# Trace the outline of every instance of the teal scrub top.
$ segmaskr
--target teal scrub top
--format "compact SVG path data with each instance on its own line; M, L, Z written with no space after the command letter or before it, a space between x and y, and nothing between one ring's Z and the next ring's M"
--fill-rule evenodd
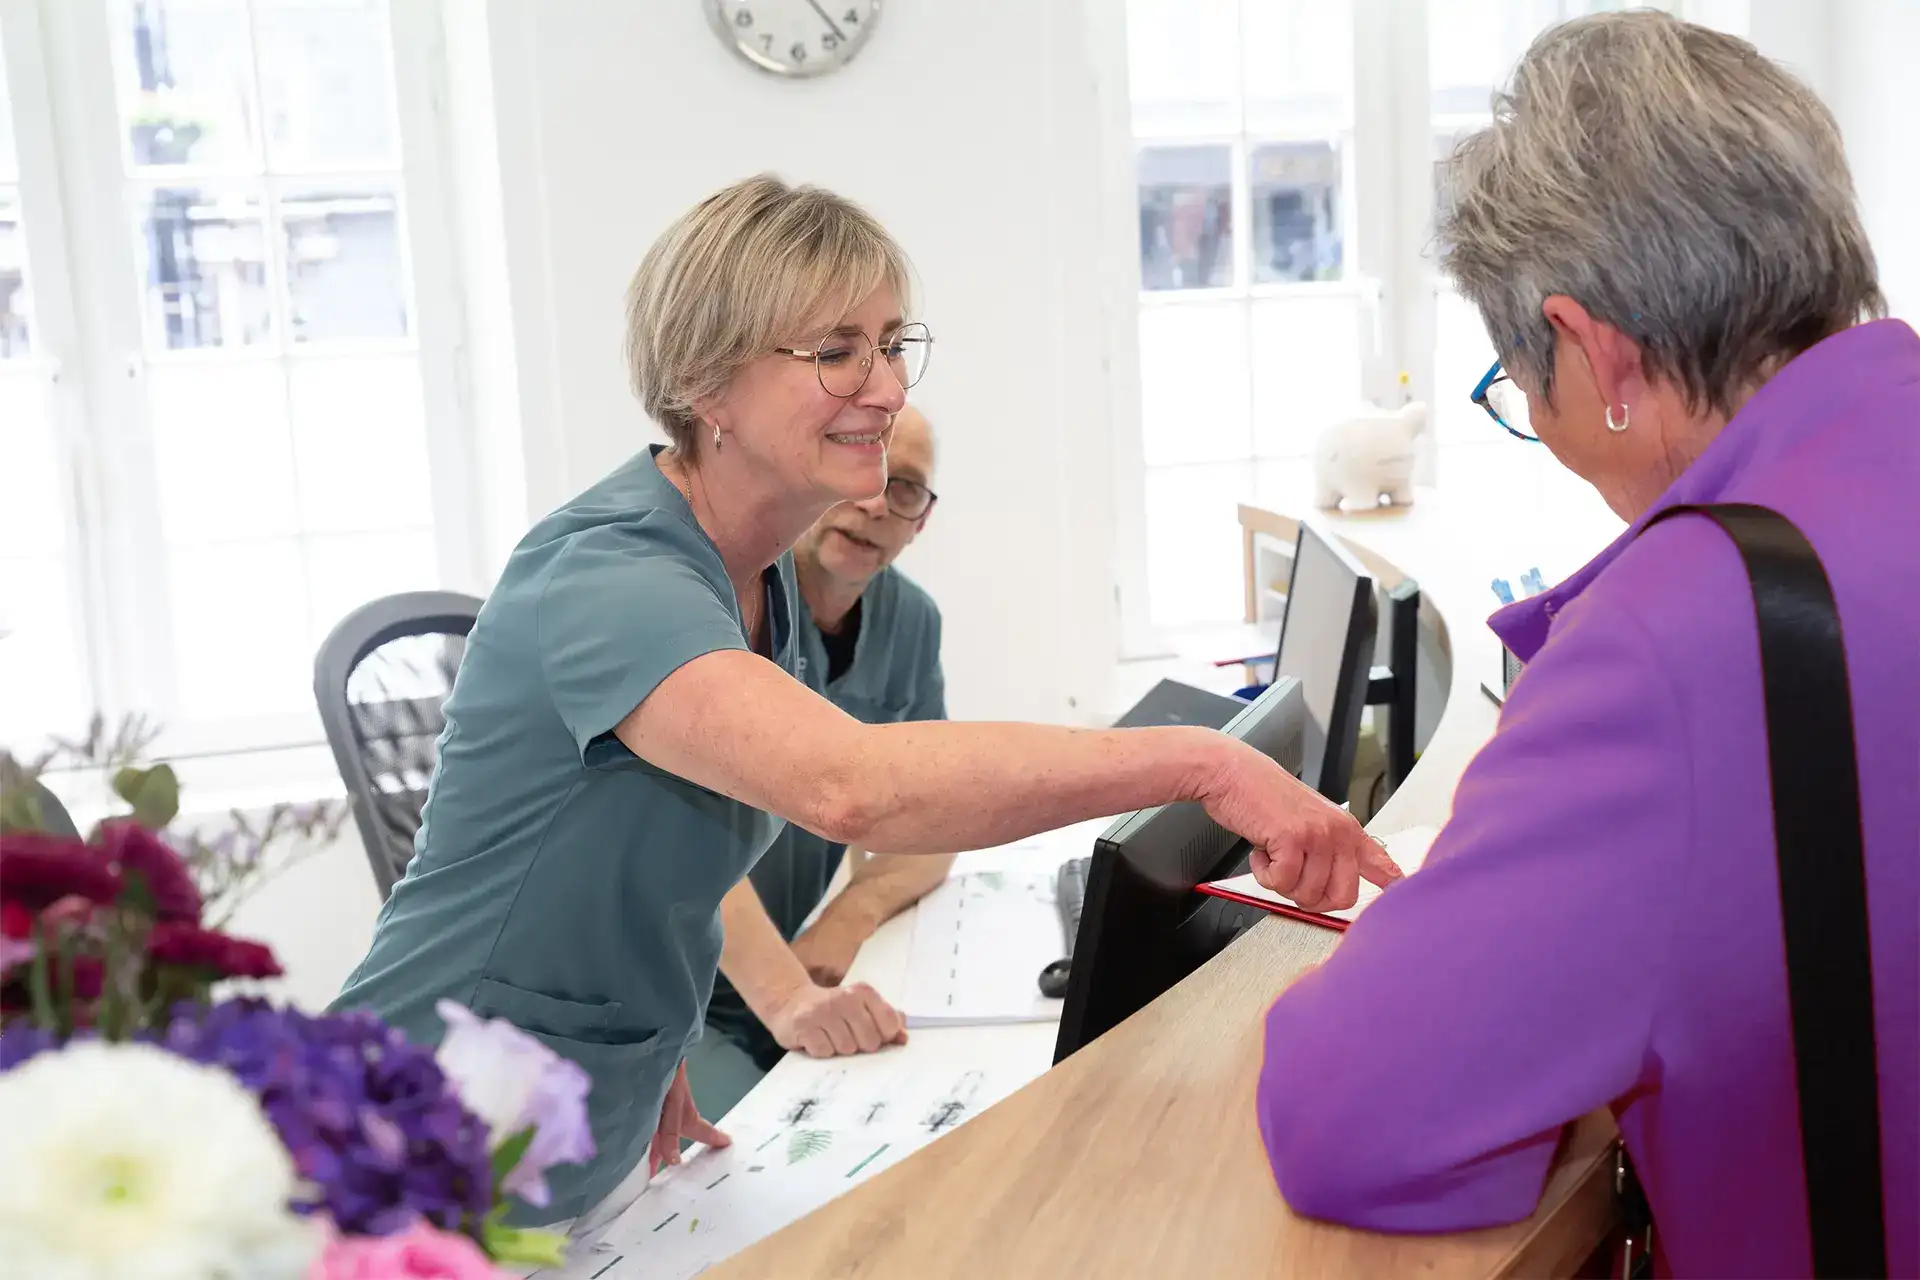
M851 662L838 678L828 682L829 662L822 635L799 595L796 673L807 685L856 718L871 724L945 719L944 680L940 661L941 615L930 595L891 565L873 579L861 597L859 626ZM825 895L846 847L791 824L783 829L749 874L756 891L781 935L791 942ZM723 974L717 976L707 1014L709 1033L723 1034L740 1045L764 1071L785 1053Z
M639 455L535 527L516 548L471 633L452 693L413 860L380 914L370 950L334 1004L371 1010L421 1043L436 1044L445 1031L433 1004L444 997L521 1027L585 1068L592 1078L589 1108L597 1154L590 1164L558 1166L548 1174L552 1203L515 1218L547 1222L577 1215L603 1198L644 1157L676 1066L699 1033L721 949L720 900L767 848L782 820L655 768L631 753L611 732L673 670L708 652L749 648L721 556L656 463L657 447ZM764 575L775 662L793 672L793 575L790 555Z

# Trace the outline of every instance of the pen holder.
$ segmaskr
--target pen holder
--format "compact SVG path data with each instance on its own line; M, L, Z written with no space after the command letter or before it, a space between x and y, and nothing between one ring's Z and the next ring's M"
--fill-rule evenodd
M1524 665L1521 660L1503 645L1501 650L1502 682L1503 694L1509 694Z

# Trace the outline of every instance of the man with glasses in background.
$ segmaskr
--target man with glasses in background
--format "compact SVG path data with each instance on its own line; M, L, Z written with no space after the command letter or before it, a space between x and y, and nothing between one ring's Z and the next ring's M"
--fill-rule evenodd
M887 919L917 901L945 878L953 858L854 853L847 887L806 924L825 894L846 849L789 823L751 872L722 902L725 943L702 1039L686 1058L689 1080L701 1115L718 1120L790 1049L821 1057L869 1051L904 1040L904 1017L868 986L841 982L860 945ZM896 416L887 452L889 483L881 496L832 507L793 549L799 600L795 675L849 714L869 723L946 718L940 652L941 616L931 597L891 564L924 527L937 496L931 491L933 444L928 420L909 405Z

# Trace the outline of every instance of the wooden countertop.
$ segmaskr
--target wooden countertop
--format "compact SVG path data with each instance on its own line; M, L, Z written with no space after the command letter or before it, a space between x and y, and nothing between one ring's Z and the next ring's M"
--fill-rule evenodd
M717 1279L791 1276L1036 1277L1132 1275L1441 1276L1569 1275L1584 1261L1613 1225L1611 1118L1601 1111L1568 1128L1537 1212L1523 1224L1446 1236L1387 1236L1310 1221L1293 1214L1277 1192L1252 1113L1265 1010L1289 983L1330 954L1339 934L1275 917L1262 923L1158 1000L1030 1085L905 1161L707 1273ZM1328 522L1377 569L1410 572L1424 588L1424 617L1451 658L1448 704L1413 774L1370 824L1378 833L1445 821L1459 774L1496 726L1496 709L1477 686L1498 664L1498 647L1481 622L1488 567L1463 522L1450 521L1438 494L1424 490L1408 512L1329 517ZM1286 518L1243 507L1242 523L1278 530ZM1536 557L1556 572L1573 566L1545 554ZM1573 564L1605 539L1574 550Z

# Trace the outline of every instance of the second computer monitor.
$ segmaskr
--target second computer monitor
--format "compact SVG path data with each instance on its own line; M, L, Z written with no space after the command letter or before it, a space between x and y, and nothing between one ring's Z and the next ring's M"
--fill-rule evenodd
M1307 736L1301 778L1335 803L1345 803L1368 689L1377 625L1373 576L1335 537L1303 519L1295 549L1273 678L1293 677L1300 682L1307 714Z

